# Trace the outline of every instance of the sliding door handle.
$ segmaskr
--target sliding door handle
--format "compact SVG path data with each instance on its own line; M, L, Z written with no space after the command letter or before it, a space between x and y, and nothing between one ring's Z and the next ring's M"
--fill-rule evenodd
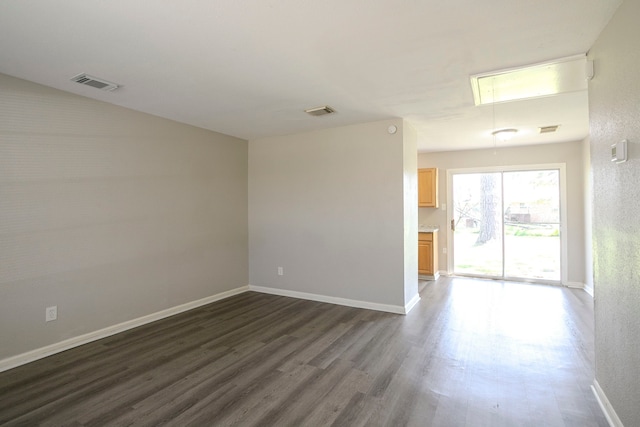
M451 221L451 230L454 231L455 231L455 221L453 218Z

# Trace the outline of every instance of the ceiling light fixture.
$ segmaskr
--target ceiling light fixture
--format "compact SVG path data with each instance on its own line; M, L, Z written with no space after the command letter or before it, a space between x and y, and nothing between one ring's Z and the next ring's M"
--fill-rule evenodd
M492 129L495 129L491 133L493 141L494 151L494 156L497 152L497 141L504 142L508 141L519 131L514 128L508 128L496 129L496 104L495 102L491 104L492 110ZM493 86L493 80L492 78L491 96L495 98L495 89Z
M513 128L509 128L507 129L501 129L493 131L492 134L495 137L499 140L504 142L510 140L518 131L519 130Z

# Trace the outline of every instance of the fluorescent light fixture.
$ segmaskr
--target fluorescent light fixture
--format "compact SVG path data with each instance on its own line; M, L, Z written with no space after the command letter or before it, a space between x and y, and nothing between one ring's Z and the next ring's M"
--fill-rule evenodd
M471 83L474 97L475 105L480 105L547 96L563 93L587 90L588 84L585 71L587 62L586 55L582 54L574 56L528 66L484 73L471 76Z
M510 140L518 131L519 130L512 128L508 128L510 129L502 129L493 131L492 134L494 136L499 140L504 142Z

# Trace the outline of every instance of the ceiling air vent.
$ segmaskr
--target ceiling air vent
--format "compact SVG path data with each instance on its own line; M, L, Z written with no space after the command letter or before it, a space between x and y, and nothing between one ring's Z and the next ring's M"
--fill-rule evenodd
M101 79L83 73L70 79L70 80L78 83L96 88L105 91L112 91L118 88L120 85Z
M559 126L560 125L553 125L549 126L539 127L539 130L540 134L556 132Z
M320 106L322 107L317 107L304 110L307 114L309 114L313 116L320 116L335 113L334 109L328 106Z

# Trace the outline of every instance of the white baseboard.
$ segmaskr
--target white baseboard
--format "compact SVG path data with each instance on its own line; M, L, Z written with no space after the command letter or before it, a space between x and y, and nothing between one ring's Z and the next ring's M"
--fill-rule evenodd
M585 284L580 282L567 282L566 285L567 287L576 289L580 289L585 290Z
M598 382L594 379L592 389L601 408L608 422L611 427L624 427L622 423Z
M329 303L359 308L369 309L397 314L406 314L420 301L420 297L417 293L412 300L404 306L389 305L320 295L308 293L256 286L244 286L211 296L170 308L111 326L36 349L0 360L0 372L8 370L78 346L104 338L159 320L217 301L251 290L251 291Z
M329 303L357 308L361 308L387 312L398 314L405 314L408 312L406 307L400 306L383 304L328 296L303 292L294 291L268 287L249 285L249 290L262 293L291 297L295 298ZM418 302L415 300L414 305Z
M45 357L91 342L140 326L177 314L248 291L250 286L244 286L198 300L187 303L124 322L72 338L24 353L0 360L0 372L8 370Z
M424 280L433 281L437 280L440 276L440 272L439 271L435 271L433 276L429 275L420 275L418 276L420 280Z
M590 286L584 283L578 282L567 282L566 285L567 287L575 289L580 289L584 291L590 295L592 297L594 297L594 290L592 285Z
M595 298L594 291L594 289L593 284L585 284L584 288L585 292L586 292L593 298Z
M415 306L420 300L420 295L418 294L416 294L405 306L403 315L404 314L408 314Z

